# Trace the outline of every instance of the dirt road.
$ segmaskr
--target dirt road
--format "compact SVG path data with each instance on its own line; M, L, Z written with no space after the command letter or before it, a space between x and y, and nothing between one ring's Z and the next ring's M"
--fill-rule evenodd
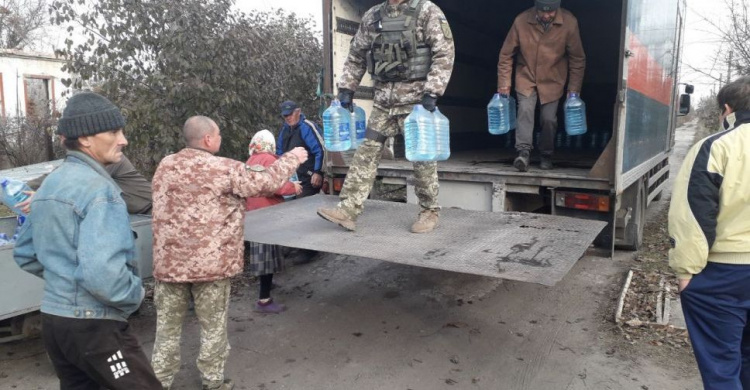
M325 254L309 264L297 266L276 277L281 287L273 291L277 301L287 304L290 309L281 315L263 316L250 312L257 286L239 286L231 304L229 330L232 352L226 371L240 389L314 389L327 390L376 389L388 390L483 389L535 390L558 389L640 389L678 390L702 388L691 356L671 356L667 353L654 353L654 347L632 344L623 338L612 323L614 305L625 273L632 263L633 253L621 252L611 259L590 255L582 258L559 285L548 287L398 265L369 259ZM55 389L58 383L38 339L0 346L0 389ZM198 343L198 329L195 317L190 315L183 336L183 367L176 381L176 389L200 389L200 379L195 365ZM149 354L154 340L154 311L148 306L132 322ZM678 131L675 164L679 164L696 127L691 123Z

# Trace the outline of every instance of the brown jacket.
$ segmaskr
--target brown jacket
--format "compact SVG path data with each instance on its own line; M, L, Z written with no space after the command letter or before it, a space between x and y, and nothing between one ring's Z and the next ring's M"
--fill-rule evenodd
M215 156L204 150L187 148L175 154L165 157L158 166L153 179L153 276L158 281L175 283L206 282L228 278L238 274L243 268L245 198L255 196L272 196L277 189L287 182L300 164L295 156L286 154L264 171L247 170L242 162Z
M577 19L567 10L560 8L548 31L544 32L542 25L536 20L536 8L531 8L517 16L505 40L499 56L498 71L498 88L510 87L513 61L513 57L516 56L516 91L528 97L536 87L542 105L562 98L565 83L569 76L568 90L580 93L585 69L585 54L582 46Z

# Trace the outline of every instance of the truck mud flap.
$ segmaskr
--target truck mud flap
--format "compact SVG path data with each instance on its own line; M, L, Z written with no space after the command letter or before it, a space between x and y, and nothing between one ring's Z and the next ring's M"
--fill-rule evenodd
M418 205L370 200L365 202L365 211L357 221L356 232L348 231L319 217L316 213L317 207L334 207L339 200L336 196L317 195L246 213L245 240L250 241L362 257L416 266L541 284L551 286L560 281L584 253L601 230L606 226L605 222L546 215L511 212L485 212L450 209L441 209L439 226L434 232L423 234L412 234L409 230L419 211Z

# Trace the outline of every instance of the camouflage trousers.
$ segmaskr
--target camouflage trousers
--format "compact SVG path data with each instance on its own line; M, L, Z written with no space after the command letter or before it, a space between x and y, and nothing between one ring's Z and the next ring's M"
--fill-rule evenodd
M380 162L384 144L370 139L365 139L358 148L354 156L341 192L338 207L355 219L363 212L363 204L372 189L376 174L377 168ZM420 205L423 209L439 210L438 197L439 188L436 162L414 162L415 191ZM375 107L372 111L368 124L368 129L376 131L386 137L393 137L403 132L404 124L407 114L390 115L388 111Z
M230 349L227 336L227 317L230 293L230 279L225 279L212 282L200 283L171 283L157 282L155 286L154 299L157 315L156 335L152 360L152 365L157 377L165 388L170 387L180 367L180 341L183 321L192 294L196 315L200 325L200 348L197 360L197 366L201 373L203 384L210 388L221 384L224 379L224 368Z

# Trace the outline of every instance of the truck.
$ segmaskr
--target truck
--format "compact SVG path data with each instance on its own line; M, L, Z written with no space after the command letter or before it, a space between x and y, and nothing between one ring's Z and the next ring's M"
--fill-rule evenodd
M637 250L642 244L646 208L661 197L670 174L668 159L673 145L677 116L689 114L692 87L678 82L686 6L685 0L564 0L561 5L578 18L587 64L581 95L587 105L588 132L580 137L565 135L561 103L553 170L542 170L533 164L538 157L532 153L532 165L528 172L519 172L513 167L515 131L499 136L488 134L486 106L496 90L499 51L515 17L535 4L530 0L474 0L470 2L431 0L443 10L453 32L456 50L456 59L451 80L445 93L438 101L439 108L451 120L450 159L438 164L440 187L439 201L443 207L496 212L511 211L551 214L606 222L607 226L594 240L595 245L612 253L615 248ZM349 45L365 12L383 0L323 0L324 91L335 96L336 86L349 50ZM412 181L412 164L403 158L403 140L397 137L390 146L395 158L381 161L377 174L381 183L406 186L406 198L409 203L417 202ZM353 152L329 152L327 161L332 191L340 190ZM370 112L373 95L372 80L366 74L355 94L355 103ZM537 122L535 140L540 130Z

